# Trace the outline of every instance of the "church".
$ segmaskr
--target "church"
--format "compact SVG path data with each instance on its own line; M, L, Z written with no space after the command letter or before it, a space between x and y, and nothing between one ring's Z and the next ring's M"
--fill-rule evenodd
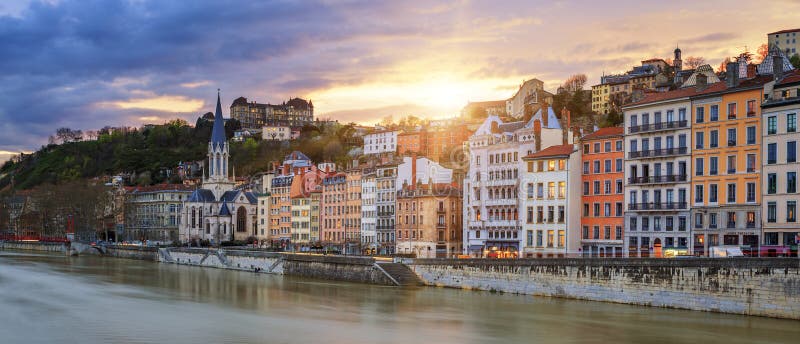
M257 200L255 194L244 189L235 187L235 173L232 173L229 163L229 144L226 136L219 93L218 96L211 138L208 147L208 162L205 170L201 187L193 191L183 207L179 232L180 242L189 242L207 240L213 245L228 241L243 241L256 234Z

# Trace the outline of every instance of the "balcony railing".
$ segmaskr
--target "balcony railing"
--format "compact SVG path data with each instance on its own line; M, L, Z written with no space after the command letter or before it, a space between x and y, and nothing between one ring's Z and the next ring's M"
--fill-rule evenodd
M517 198L509 198L505 199L489 199L485 201L486 206L507 205L517 205Z
M735 229L736 227L736 223L734 222L728 222L726 226L727 229Z
M736 169L728 169L727 172L729 174L734 174L736 173Z
M670 175L652 176L632 177L628 178L628 184L651 184L668 183L685 182L687 179L687 174L681 175Z
M688 124L687 120L679 120L681 121L659 122L660 123L645 124L634 126L629 127L629 133L635 133L650 132L664 130L670 130L675 129L686 128Z
M687 202L657 203L651 202L649 203L635 203L629 204L629 210L636 211L647 211L670 210L683 210L687 209Z
M672 156L683 155L687 154L687 147L679 147L677 148L668 148L662 149L646 150L629 152L629 159L648 158L663 157Z

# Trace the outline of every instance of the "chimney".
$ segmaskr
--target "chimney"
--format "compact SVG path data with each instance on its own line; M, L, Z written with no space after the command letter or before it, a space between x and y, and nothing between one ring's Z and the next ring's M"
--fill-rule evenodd
M495 134L499 133L499 126L498 122L494 121L492 121L491 126L491 133Z
M533 125L534 129L534 133L536 150L537 151L541 150L541 134L542 126L541 121L537 119L538 120L535 120Z
M698 73L696 77L696 87L697 91L705 89L707 86L707 78L706 74Z
M569 142L569 136L571 129L571 112L564 107L561 112L561 117L562 121L566 121L566 125L562 138L562 144L568 144Z
M738 86L739 71L739 67L738 69L739 64L735 62L728 62L726 65L726 80L725 78L727 88L732 88Z
M289 175L290 170L290 166L287 162L287 164L284 164L282 171L284 175Z
M781 55L780 54L776 54L774 55L773 56L773 70L774 80L777 82L783 79L783 59Z
M549 115L548 106L549 106L545 99L542 102L541 112L542 114L542 123L543 127L548 127L548 119Z

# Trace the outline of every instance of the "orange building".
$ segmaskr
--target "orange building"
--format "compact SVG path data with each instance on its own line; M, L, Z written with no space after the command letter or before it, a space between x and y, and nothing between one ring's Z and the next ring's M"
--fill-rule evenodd
M435 161L439 162L443 160L448 162L454 155L454 150L462 148L464 142L468 141L474 131L470 130L466 123L437 127L427 128L425 136L425 156Z
M344 246L346 237L345 232L346 211L347 189L347 175L341 172L325 177L323 181L321 208L321 228L320 239L324 245L341 250Z
M425 132L421 131L416 131L414 132L405 132L398 134L397 139L397 150L398 154L402 155L425 154Z
M582 227L581 240L582 251L585 256L614 256L619 257L623 255L624 227L624 215L623 211L624 195L624 177L623 160L624 156L623 139L624 131L622 127L610 127L601 129L582 138L582 210L581 223Z
M758 251L761 231L761 106L763 85L772 80L771 75L739 80L738 75L729 72L725 81L713 84L702 94L692 98L692 137L694 144L692 151L693 166L691 179L692 221L694 255L707 256L711 247L724 245L741 247L745 253ZM739 69L733 62L726 67L733 72Z

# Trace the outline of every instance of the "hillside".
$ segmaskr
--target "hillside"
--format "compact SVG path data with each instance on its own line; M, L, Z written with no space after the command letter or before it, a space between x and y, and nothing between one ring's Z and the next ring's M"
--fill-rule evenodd
M166 182L179 182L174 175L169 181L164 170L173 169L180 161L191 161L204 160L213 122L200 118L194 127L181 120L176 120L160 125L147 125L141 128L107 129L99 132L96 140L50 144L31 154L6 162L0 169L0 189L7 192L11 189L28 189L44 184L56 184L69 181L114 175L124 173L136 176L129 184L145 185ZM353 146L352 127L330 124L322 128L310 126L303 128L300 138L290 143L258 141L251 139L241 143L231 142L231 164L235 166L237 175L246 175L268 169L272 160L280 160L291 150L300 150L316 161L332 161L342 164L349 160L346 154ZM238 122L230 119L226 124L226 134L231 137L234 130L238 129Z

